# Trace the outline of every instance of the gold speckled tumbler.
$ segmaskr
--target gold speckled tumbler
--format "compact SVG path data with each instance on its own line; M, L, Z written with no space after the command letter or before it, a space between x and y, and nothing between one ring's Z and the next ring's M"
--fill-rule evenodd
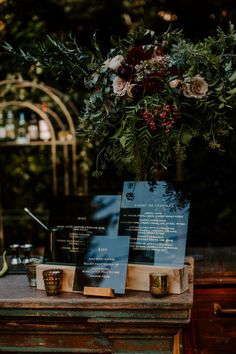
M149 274L150 284L150 290L151 294L155 297L163 297L167 295L168 295L168 275L163 273L151 273Z
M63 278L63 270L61 269L49 269L43 271L43 277L45 288L47 295L58 295L61 293Z

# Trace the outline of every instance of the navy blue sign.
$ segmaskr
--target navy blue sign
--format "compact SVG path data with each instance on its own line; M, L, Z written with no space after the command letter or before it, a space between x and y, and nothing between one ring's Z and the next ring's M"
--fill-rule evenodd
M44 262L75 264L78 255L82 253L84 249L84 244L83 237L86 236L102 235L112 237L117 237L118 233L119 218L120 212L121 196L117 195L87 195L83 196L57 196L53 198L51 205L48 225L50 232L48 243L45 248Z

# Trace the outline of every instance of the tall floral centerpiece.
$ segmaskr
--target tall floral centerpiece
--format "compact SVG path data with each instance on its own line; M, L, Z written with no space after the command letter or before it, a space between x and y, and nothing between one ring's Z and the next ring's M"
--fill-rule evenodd
M202 142L202 146L224 151L223 141L232 130L236 103L236 33L233 25L229 24L228 33L219 28L214 36L207 37L201 41L193 42L184 36L182 31L169 29L161 35L139 26L134 32L130 32L127 37L112 43L113 46L105 56L94 37L92 44L92 50L81 49L72 38L64 43L49 37L49 47L45 44L38 45L34 55L20 51L22 58L45 68L67 76L75 84L82 81L88 90L78 125L78 136L84 136L96 146L98 153L96 158L97 164L95 175L99 176L103 173L101 168L107 160L113 161L118 168L131 172L137 180L155 178L159 168L166 170L177 162L185 160L189 152L192 140L197 139ZM14 51L10 45L5 46L10 51Z
M159 165L166 170L171 165L186 158L191 140L195 138L203 140L203 146L208 146L212 149L224 150L222 142L232 130L232 122L234 118L232 109L236 106L236 63L235 59L236 37L233 25L230 25L227 35L219 28L215 37L209 37L200 42L194 43L185 38L181 31L169 31L158 37L153 31L140 28L133 33L129 34L127 38L119 41L109 52L106 58L102 57L97 45L97 56L90 57L87 73L84 78L85 85L90 91L85 103L83 115L83 129L90 138L98 143L100 147L99 163L106 159L113 160L118 168L125 168L134 173L137 179L154 178ZM101 174L98 163L97 175Z

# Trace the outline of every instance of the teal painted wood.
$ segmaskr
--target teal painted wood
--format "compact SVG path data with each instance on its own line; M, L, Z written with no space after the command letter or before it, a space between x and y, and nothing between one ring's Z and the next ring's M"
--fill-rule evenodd
M17 317L41 317L43 316L48 317L69 318L74 317L78 319L89 318L91 323L94 321L104 323L123 319L124 320L142 321L149 322L154 322L158 320L163 322L168 320L168 323L175 322L179 320L188 323L190 318L188 310L176 310L172 312L161 310L155 312L151 310L147 311L134 310L134 311L118 311L110 310L97 311L81 310L56 310L50 309L50 311L45 309L18 309L11 310L13 309L0 309L0 316Z

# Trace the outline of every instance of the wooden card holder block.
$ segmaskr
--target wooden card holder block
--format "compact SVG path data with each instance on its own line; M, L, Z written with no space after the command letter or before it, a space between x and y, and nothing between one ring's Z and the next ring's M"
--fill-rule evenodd
M149 291L149 274L153 272L167 273L169 280L169 293L176 294L180 294L188 289L188 267L186 264L183 268L179 268L163 267L146 265L132 264L128 264L126 287L127 290L132 290ZM67 292L73 292L73 284L75 272L75 266L64 265L46 264L39 264L36 268L37 289L41 290L45 290L42 272L43 270L55 268L64 270L63 277L62 291Z
M85 286L83 291L83 295L92 296L110 297L114 297L114 292L112 288L105 288L93 287L89 287Z
M129 264L128 267L126 285L126 289L131 290L149 291L149 274L153 272L164 273L168 274L169 284L169 293L176 294L180 294L188 289L188 267L187 265L181 268L164 267L147 265Z

